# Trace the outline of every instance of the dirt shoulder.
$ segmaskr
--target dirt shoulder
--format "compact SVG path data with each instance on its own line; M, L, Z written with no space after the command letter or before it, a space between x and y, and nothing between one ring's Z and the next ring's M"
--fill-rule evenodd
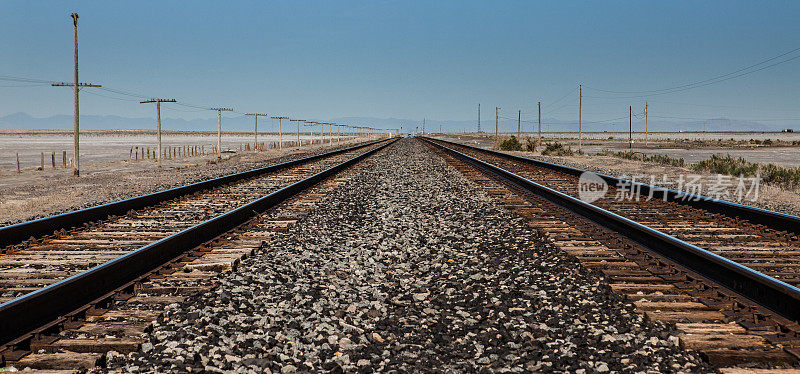
M646 183L650 182L650 176L655 176L657 181L662 181L665 175L669 182L676 182L682 174L686 180L699 176L698 184L702 194L709 196L709 188L715 185L718 175L710 173L696 171L683 167L677 167L651 163L646 163L607 156L581 155L563 157L559 156L543 156L536 152L504 152L510 154L539 160L615 176L629 178L636 176L638 181ZM755 202L745 199L734 202L755 207L795 215L800 215L800 194L796 191L761 183L758 192L758 197ZM466 137L447 137L448 140L474 146L487 147L491 144L485 139ZM736 184L737 178L731 176L731 183ZM746 186L750 187L749 181Z
M216 156L163 160L163 166L160 170L152 160L130 163L122 161L84 165L80 178L73 177L71 169L55 169L17 174L5 173L0 176L0 225L7 225L89 207L234 173L274 164L328 151L335 148L315 146L313 150L306 146L301 148L290 148L283 151L271 150L252 152L224 153L222 162L216 162ZM353 145L349 143L339 147Z
M699 176L698 184L701 188L702 194L708 196L712 195L709 190L717 182L718 174L695 171L684 167L678 167L628 160L606 156L571 156L567 157L545 156L530 152L505 152L507 153L539 160L615 176L629 178L636 175L637 181L648 183L652 174L658 180L662 180L666 174L667 181L676 182L682 174L687 180L692 176ZM797 192L761 183L758 192L758 197L756 201L727 199L742 204L764 209L795 215L800 215L800 196ZM733 176L731 182L735 185L737 179ZM750 181L746 187L750 188Z

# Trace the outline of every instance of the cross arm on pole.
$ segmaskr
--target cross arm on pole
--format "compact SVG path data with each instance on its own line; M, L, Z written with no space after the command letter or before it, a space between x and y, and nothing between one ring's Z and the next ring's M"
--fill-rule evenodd
M52 83L51 86L58 87L73 87L76 85L73 83L59 82L61 83ZM102 85L89 83L78 83L78 87L102 87Z
M140 101L141 104L148 103L167 102L178 102L174 99L151 99L150 100Z

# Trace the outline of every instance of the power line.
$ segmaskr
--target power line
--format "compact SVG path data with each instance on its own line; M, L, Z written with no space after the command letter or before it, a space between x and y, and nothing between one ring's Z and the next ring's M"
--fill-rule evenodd
M545 112L545 114L549 114L557 112L557 111L566 107L576 106L577 105L573 102L567 102L554 109L551 109Z
M169 107L167 107L163 108L172 111L183 112L188 113L192 113L205 111L205 109L187 110L173 108ZM177 102L176 104L178 104Z
M9 88L13 88L32 87L36 87L47 86L50 84L44 83L35 83L35 84L15 85L0 85L0 87Z
M12 76L4 75L0 75L0 80L9 81L28 83L36 83L49 84L54 83L57 81L29 78Z
M103 97L116 100L125 101L131 101L135 102L140 101L135 99L130 99L114 97L97 93L96 92L92 92L89 90L83 92L92 95Z
M597 91L615 94L638 94L633 96L628 96L631 98L637 97L661 95L688 90L722 82L744 76L770 68L800 58L800 54L796 56L764 66L754 70L749 70L758 66L791 54L800 50L800 47L795 49L734 71L729 73L720 75L707 79L690 83L667 88L654 90L634 91L617 91L594 88L586 86L588 88Z
M561 101L579 89L574 89L570 91L569 92L558 99L543 106L546 108L548 106L553 105Z
M100 87L98 89L118 94L128 96L135 97L141 99L145 99L150 97L152 96L148 96L129 92L121 90L111 88L107 87Z

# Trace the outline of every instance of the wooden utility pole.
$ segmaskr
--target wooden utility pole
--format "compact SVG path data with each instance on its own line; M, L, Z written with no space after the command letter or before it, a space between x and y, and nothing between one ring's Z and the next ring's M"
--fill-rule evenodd
M518 127L517 138L520 138L521 134L521 110L518 110Z
M499 107L496 107L496 137L500 136L499 135Z
M578 152L580 153L582 149L582 96L582 85L579 85L579 131L578 148Z
M341 142L341 124L337 124L337 143Z
M304 123L304 126L309 126L310 128L310 135L311 139L310 141L310 145L313 149L314 140L313 131L313 127L317 122L310 121L306 121L306 123Z
M648 104L646 100L645 111L644 109L645 119L645 145L649 144L648 143Z
M282 150L282 119L287 119L290 117L280 116L273 116L272 119L278 119L279 121L279 150Z
M157 165L159 168L162 167L162 160L161 156L162 144L161 123L160 108L162 102L171 102L173 103L177 101L173 99L150 99L152 100L140 101L140 103L156 103L157 125L157 138L158 150Z
M80 87L101 87L101 85L88 83L80 83L78 76L78 32L77 34L78 18L79 18L77 13L72 13L71 16L73 20L74 28L74 83L56 83L51 86L60 86L73 87L74 91L74 155L73 172L74 176L79 176L80 172L79 161L79 92Z
M632 136L632 106L629 106L629 149L632 150L632 143L633 145Z
M297 145L299 148L300 144L300 122L305 122L305 120L297 119L290 119L290 121L296 122L297 130L296 135Z
M216 108L206 108L209 110L213 110L218 112L218 131L217 152L217 159L220 160L221 158L221 113L224 111L233 111L233 109L231 108L223 108L220 107Z
M541 147L542 138L541 127L541 103L539 100L538 105L538 146Z
M258 151L258 147L257 134L258 136L257 125L258 121L257 120L258 116L267 116L267 114L257 113L247 113L244 115L250 116L254 116L255 121L254 128L254 150Z

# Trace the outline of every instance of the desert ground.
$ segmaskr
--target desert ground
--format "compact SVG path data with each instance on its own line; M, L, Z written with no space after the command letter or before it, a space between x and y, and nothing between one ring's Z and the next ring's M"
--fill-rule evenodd
M800 133L766 132L672 132L668 133L649 133L645 142L645 133L633 133L633 151L650 155L659 154L677 158L683 158L688 164L707 159L713 154L729 154L735 157L741 157L750 162L763 163L772 163L787 167L800 167ZM592 133L583 133L582 149L585 154L593 155L607 150L614 151L626 151L631 150L628 140L628 133ZM494 134L476 134L456 134L447 136L479 147L489 147L494 145ZM542 132L543 142L558 142L568 145L576 151L578 146L577 133L546 133ZM532 137L537 138L539 134L523 133L521 138ZM516 133L503 133L500 137L508 137Z
M674 182L682 175L688 178L696 175L700 176L701 193L708 195L708 190L718 178L718 174L693 170L689 168L624 159L596 154L604 149L616 151L628 151L628 141L590 139L583 142L585 155L557 156L544 156L539 152L511 151L507 153L625 178L636 176L638 181L648 183L649 176L655 176L657 180L665 176L669 180ZM716 144L719 137L730 139L729 133L715 135L705 134L709 139L691 139L701 141L693 146L676 146L675 138L650 141L648 145L634 143L634 151L649 155L656 154L664 154L674 157L683 157L687 163L708 159L711 154L729 154L733 156L740 156L751 162L771 163L791 168L800 166L800 146L761 146L748 148L740 145L721 146ZM800 215L800 192L797 187L790 187L760 183L758 197L753 201L747 199L735 202L794 215ZM439 134L434 137L465 144L490 149L495 148L495 139L493 135L457 134ZM558 141L577 150L577 141L573 138L546 138L543 142ZM764 139L796 139L798 135L790 134L785 138L778 138L782 133L773 133L764 135ZM742 134L743 139L751 139Z
M82 161L81 177L74 177L70 167L52 169L48 164L42 172L28 169L19 174L6 167L0 174L0 225L10 224L74 210L158 191L164 189L265 166L350 145L367 139L344 141L340 143L297 147L286 147L282 150L268 149L261 151L239 151L238 146L233 151L222 153L222 160L218 162L215 155L164 159L160 169L153 160L129 162L127 153L123 161L119 157L96 161ZM229 144L235 144L232 139Z
M62 151L67 152L67 164L73 156L73 132L65 131L18 132L0 132L0 175L6 174L10 171L16 171L16 155L19 154L20 167L25 170L31 170L41 166L41 153L44 153L46 168L52 166L51 157L54 152L57 167L63 165ZM156 150L157 146L157 138L155 132L145 131L90 131L81 133L80 141L82 166L89 164L128 160L131 148ZM176 132L162 133L162 147L202 146L208 153L217 143L217 134L212 132L182 133ZM254 139L253 133L222 133L222 150L237 150L246 143L253 147ZM258 142L266 144L279 141L279 135L271 133L259 133ZM296 133L283 133L283 142L297 141ZM305 143L312 139L308 133L301 133L300 140ZM317 132L314 136L315 142L322 139Z

